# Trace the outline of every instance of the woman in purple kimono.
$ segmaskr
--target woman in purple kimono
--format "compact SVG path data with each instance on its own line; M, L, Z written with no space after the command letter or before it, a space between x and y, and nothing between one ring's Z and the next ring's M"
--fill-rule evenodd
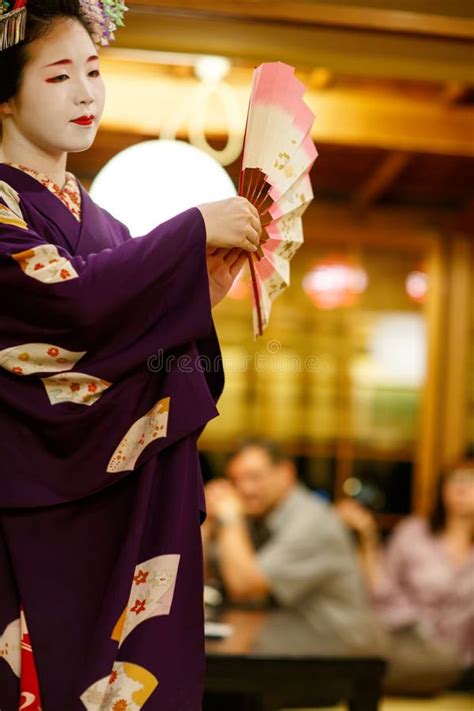
M66 168L67 153L85 150L92 144L103 108L104 92L90 10L103 4L65 0L29 0L25 25L16 34L1 24L16 5L0 1L0 49L0 95L0 113L3 137L0 158L0 689L0 711L138 711L200 711L204 677L201 524L205 513L196 441L207 422L218 414L215 405L224 384L219 348L210 308L225 296L249 252L255 250L262 230L255 209L241 197L193 208L157 227L148 235L132 240L125 226L97 206Z

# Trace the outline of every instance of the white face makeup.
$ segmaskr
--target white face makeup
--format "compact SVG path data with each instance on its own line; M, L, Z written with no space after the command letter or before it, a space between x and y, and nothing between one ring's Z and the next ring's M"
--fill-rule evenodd
M55 155L65 152L78 152L88 149L93 143L104 107L105 89L99 70L99 61L96 47L86 30L75 20L66 19L57 21L49 33L28 46L29 60L25 68L19 92L9 103L11 118L17 131L31 144L49 155Z

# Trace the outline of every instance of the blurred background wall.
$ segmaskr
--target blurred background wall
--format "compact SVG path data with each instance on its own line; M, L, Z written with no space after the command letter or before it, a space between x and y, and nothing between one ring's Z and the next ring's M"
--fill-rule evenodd
M264 434L280 440L297 460L302 478L332 498L345 492L374 508L383 527L390 528L403 513L428 511L439 467L474 449L474 73L472 0L385 0L191 1L128 0L127 29L118 34L115 47L103 51L103 71L108 87L108 105L97 141L89 152L72 156L69 166L88 187L107 161L124 148L149 138L172 137L190 141L218 158L237 182L240 152L253 68L262 61L282 60L293 65L307 88L306 100L317 115L313 134L320 154L311 175L316 198L305 217L306 243L293 261L292 286L275 304L269 329L257 343L252 338L250 289L245 275L215 312L226 364L227 388L220 406L222 417L209 426L201 441L205 469L222 474L224 456L244 434ZM203 55L219 58L202 64Z

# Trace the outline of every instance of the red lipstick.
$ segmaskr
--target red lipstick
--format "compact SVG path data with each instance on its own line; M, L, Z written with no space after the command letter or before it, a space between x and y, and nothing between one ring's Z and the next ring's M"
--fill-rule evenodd
M93 123L94 119L94 115L90 115L88 116L82 116L72 121L72 122L82 126L89 126Z

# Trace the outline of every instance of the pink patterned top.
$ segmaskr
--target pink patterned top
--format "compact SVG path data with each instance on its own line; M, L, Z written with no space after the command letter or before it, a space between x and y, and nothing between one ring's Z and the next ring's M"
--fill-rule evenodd
M22 171L39 181L45 187L63 202L63 203L70 211L77 221L81 222L81 195L78 183L74 175L68 172L66 174L66 182L63 188L49 178L45 175L26 166L19 164L9 162L5 164Z
M377 610L388 627L393 628L416 624L425 635L445 643L459 652L468 665L474 663L474 548L466 561L460 565L453 563L445 551L439 536L433 534L425 521L412 516L398 525L387 547L385 555L385 574L377 589L372 592Z

